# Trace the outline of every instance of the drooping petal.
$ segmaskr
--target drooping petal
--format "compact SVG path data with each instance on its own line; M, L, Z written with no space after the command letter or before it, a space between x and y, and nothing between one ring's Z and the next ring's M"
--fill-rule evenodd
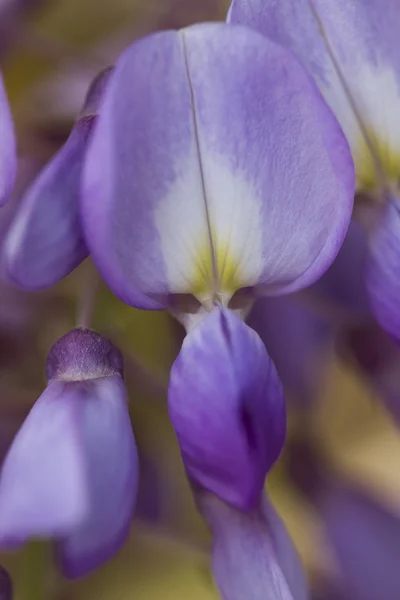
M14 183L16 172L17 161L16 154L16 146L13 123L3 82L0 71L0 206L6 202L11 193Z
M258 298L248 318L248 324L257 331L265 345L270 356L274 363L286 393L293 399L302 403L310 403L316 399L322 376L332 349L335 327L327 319L313 311L311 307L300 301L294 296L288 296L277 298Z
M360 490L345 486L332 488L325 496L325 500L320 509L328 537L338 560L346 588L354 600L398 600L400 585L400 572L398 566L398 552L400 545L400 516L389 510Z
M228 18L231 23L242 23L254 28L291 49L301 61L317 82L323 94L339 120L350 144L355 162L358 189L374 192L384 179L397 185L400 169L400 54L398 50L398 32L400 25L400 6L397 0L370 0L363 2L356 0L233 0Z
M284 568L280 561L282 549L290 554L284 557L286 568L292 560L295 552L291 545L288 535L279 519L279 540L275 536L278 531L275 523L272 527L269 519L259 508L247 514L238 511L210 495L203 495L200 499L200 507L213 532L214 539L213 556L213 573L223 600L241 600L245 598L249 600L306 600L308 596L304 576L299 569L296 578L288 579ZM273 519L278 520L278 516L274 513ZM276 545L277 540L280 547L278 552Z
M17 434L5 459L0 476L0 546L11 540L24 540L30 537L49 537L63 534L82 519L87 509L87 494L85 482L85 469L80 448L78 426L78 404L66 394L64 385L58 382L53 382L48 386L34 406Z
M278 457L283 445L285 436L285 407L282 389L274 366L257 334L226 309L215 308L205 320L191 331L183 342L181 351L172 368L168 397L170 415L178 438L185 466L190 477L201 486L225 501L239 508L245 509L253 506L258 502L266 474Z
M400 310L399 306L400 296L400 205L398 200L393 200L388 203L380 221L370 236L370 250L367 265L367 273L366 282L373 313L382 327L396 338L400 340Z
M41 289L52 285L62 279L84 260L88 253L84 239L79 216L79 202L82 166L88 143L96 120L95 111L99 104L109 74L107 70L93 82L88 94L85 107L67 142L42 171L25 194L20 208L11 227L5 246L6 266L10 277L17 285L25 289Z
M264 283L269 293L290 291L310 284L329 266L342 242L350 218L353 192L353 168L348 148L337 123L307 75L289 53L251 30L222 24L197 25L177 32L161 32L134 43L119 60L105 97L103 108L89 151L84 174L83 217L88 244L102 274L115 293L126 302L145 308L159 308L168 304L168 293L192 293L205 303L217 294L226 302L236 289Z
M138 458L127 406L125 389L122 376L123 364L121 353L110 341L94 331L78 328L67 333L54 344L47 359L46 374L49 380L64 382L73 390L79 404L79 433L80 449L85 470L87 497L86 511L82 519L67 531L58 546L58 554L64 574L72 578L84 575L110 558L123 544L128 534L137 493L138 473Z
M86 483L88 491L87 513L80 523L73 527L58 545L58 555L64 575L72 578L81 576L96 568L115 554L126 540L131 522L137 490L138 476L138 464L137 453L126 402L126 393L122 378L117 375L80 383L81 388L80 425L81 447L85 462Z

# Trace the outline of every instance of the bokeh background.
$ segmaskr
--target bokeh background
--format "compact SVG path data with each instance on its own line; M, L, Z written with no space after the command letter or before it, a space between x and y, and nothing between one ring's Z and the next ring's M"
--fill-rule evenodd
M132 421L141 457L141 480L138 506L129 541L119 555L93 575L76 582L63 581L53 564L50 546L42 542L31 543L21 551L0 557L14 577L16 600L159 600L212 600L218 598L209 567L210 535L197 513L185 475L166 405L168 373L183 338L183 330L168 314L143 312L122 305L99 279L88 260L59 285L44 293L26 294L11 287L0 270L0 452L3 456L21 421L45 386L44 367L47 352L56 339L75 325L86 294L95 294L94 328L111 338L124 351L126 376L130 396ZM113 63L128 43L154 30L185 26L196 21L225 19L227 0L71 0L25 1L15 13L8 1L0 0L0 60L16 124L18 140L19 170L17 185L11 203L0 212L0 235L4 236L25 187L66 139L83 102L89 83L100 69ZM359 483L395 510L400 507L400 436L380 401L345 352L341 352L338 336L331 336L306 376L313 379L313 398L311 403L289 389L289 439L311 434L329 467ZM334 576L337 566L316 513L293 485L285 452L266 482L272 499L287 526L315 587Z

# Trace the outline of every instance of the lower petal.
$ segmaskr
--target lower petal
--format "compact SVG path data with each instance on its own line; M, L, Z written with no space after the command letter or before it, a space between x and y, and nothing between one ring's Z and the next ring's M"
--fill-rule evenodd
M224 600L306 600L308 596L304 576L289 580L280 559L284 558L286 568L292 557L283 557L283 553L289 549L289 542L279 540L279 548L276 547L276 537L288 536L283 526L279 521L280 529L276 528L276 523L270 523L271 513L264 515L262 510L257 509L248 514L235 510L211 495L202 495L200 499L200 507L213 532L214 543L213 548L213 570L217 585ZM279 518L274 512L273 521ZM291 546L289 552L294 552Z
M215 308L202 323L193 328L185 339L180 353L172 368L168 398L170 415L177 435L185 465L189 475L202 487L212 492L225 501L241 509L251 508L258 502L266 474L278 457L283 445L285 436L285 404L282 389L274 366L257 334L241 322L230 310Z
M85 456L87 483L89 491L89 509L84 520L59 542L57 552L63 573L68 577L73 578L83 576L109 559L121 548L128 535L136 498L138 478L138 464L137 453L126 402L126 394L123 381L119 375L81 383L86 394L81 407L81 433Z

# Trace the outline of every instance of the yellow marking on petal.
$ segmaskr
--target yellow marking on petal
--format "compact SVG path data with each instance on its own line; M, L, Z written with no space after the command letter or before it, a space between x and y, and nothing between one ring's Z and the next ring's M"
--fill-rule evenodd
M388 139L377 135L374 131L368 130L369 139L373 145L373 149L380 163L386 183L389 189L398 189L400 182L400 151L392 147ZM376 170L373 157L364 137L361 137L354 154L354 161L356 170L357 188L359 191L373 194L379 191L379 179Z
M237 290L243 287L244 283L241 279L240 274L240 261L239 257L234 257L230 251L229 243L213 243L214 249L207 238L199 246L199 250L193 274L190 280L190 292L203 303L212 302L219 299L225 305Z

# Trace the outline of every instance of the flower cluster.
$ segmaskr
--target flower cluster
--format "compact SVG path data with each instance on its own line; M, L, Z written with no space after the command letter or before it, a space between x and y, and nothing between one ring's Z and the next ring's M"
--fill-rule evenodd
M306 600L308 592L303 570L284 526L264 492L265 479L284 448L286 429L284 388L307 404L313 395L311 370L339 330L345 349L367 373L398 419L397 383L386 377L387 362L369 361L368 350L382 338L396 357L400 338L399 215L400 148L400 64L397 40L400 12L395 0L233 0L225 23L201 23L186 28L153 33L139 39L124 51L115 65L95 77L69 138L29 186L7 232L4 249L5 268L11 281L24 290L43 290L57 283L90 256L109 289L124 303L142 310L168 310L185 327L185 338L169 375L168 410L197 506L214 535L213 570L221 595L225 600ZM17 548L31 538L52 539L62 573L78 578L103 564L124 545L135 508L139 477L137 451L128 411L121 354L114 344L84 324L61 336L49 352L46 369L47 385L13 440L0 471L0 549ZM315 471L302 478L294 467L296 483L321 510L340 557L355 550L334 525L337 505L345 505L344 512L374 512L373 520L383 519L381 511L339 483L326 482L315 459L308 458ZM0 203L6 203L15 184L16 142L4 85L0 78ZM324 305L333 304L340 315L329 321L311 314L291 295L306 289ZM349 576L353 598L377 600L353 570ZM382 598L394 600L400 592L395 583ZM291 449L297 468L303 449Z

